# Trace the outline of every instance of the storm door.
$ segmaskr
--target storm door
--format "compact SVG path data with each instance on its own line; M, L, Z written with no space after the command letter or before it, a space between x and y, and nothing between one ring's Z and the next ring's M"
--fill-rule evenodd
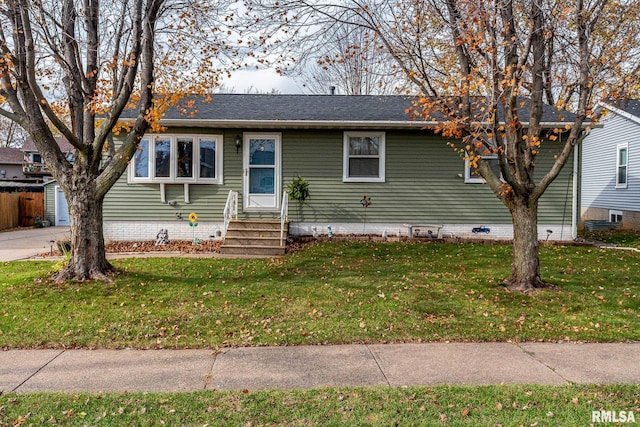
M243 155L243 199L244 211L279 211L280 207L281 188L280 155L281 138L280 134L244 134Z

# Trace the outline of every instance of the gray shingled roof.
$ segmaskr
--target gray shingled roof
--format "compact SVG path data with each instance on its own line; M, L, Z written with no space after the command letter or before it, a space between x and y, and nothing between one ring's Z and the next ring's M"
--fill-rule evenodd
M76 149L68 142L66 138L62 137L54 137L59 146L62 152L71 152ZM36 152L38 151L31 137L27 137L21 149L24 152Z
M22 164L24 158L24 154L20 148L0 147L0 163L7 164Z
M413 122L405 110L412 107L413 97L401 96L379 96L309 95L235 94L213 94L209 102L205 102L202 97L189 98L195 102L192 108L173 107L169 109L163 119L165 121L199 121L227 123L236 122L270 122L274 124L280 122L284 125L288 122L307 122L311 123L326 122L379 123L408 123ZM574 115L567 112L561 112L553 107L545 106L543 117L544 123L557 123L572 120ZM528 119L529 102L523 99L519 114L525 123ZM128 116L124 113L123 118L132 117L132 111ZM443 117L436 117L438 121Z
M212 96L211 102L197 102L197 112L193 118L198 119L231 120L282 121L406 121L410 119L404 111L412 105L409 98L398 96L351 96L329 95L293 95L217 94ZM179 116L178 111L174 108L167 112L166 119L184 118Z
M640 118L640 99L628 99L626 100L620 100L613 103L611 105L625 112L638 118Z

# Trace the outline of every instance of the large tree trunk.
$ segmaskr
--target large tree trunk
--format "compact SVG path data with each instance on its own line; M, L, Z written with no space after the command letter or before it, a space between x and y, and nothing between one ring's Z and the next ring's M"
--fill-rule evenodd
M68 201L71 223L71 257L67 265L55 275L54 279L61 281L72 279L80 280L89 279L96 279L108 281L108 276L115 268L107 261L103 233L103 199L96 196L95 180L83 174L79 176L74 173L74 180L71 184L71 188L65 191Z
M537 215L538 205L537 201L532 201L521 198L516 198L509 203L509 208L511 212L513 221L513 261L511 277L505 282L509 290L519 292L528 292L549 286L540 278L539 253L539 246L537 224Z

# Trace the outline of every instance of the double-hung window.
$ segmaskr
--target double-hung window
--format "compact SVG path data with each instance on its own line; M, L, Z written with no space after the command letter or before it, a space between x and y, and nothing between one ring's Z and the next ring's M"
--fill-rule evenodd
M385 182L385 132L345 132L344 137L343 182Z
M129 173L129 182L191 183L201 183L222 184L222 137L217 135L145 135L139 144L138 150L134 156Z
M480 174L478 168L470 164L469 160L465 160L465 183L485 183L484 178ZM498 177L502 178L500 169L499 160L497 155L481 155L480 157L486 162L488 163L490 167L493 171Z
M616 188L627 188L628 168L628 143L617 144L616 178Z
M497 144L495 140L487 135L485 140L488 141L488 148L483 145L479 148L477 148L476 153L482 160L486 162L498 178L502 179L498 154L496 154L496 150ZM486 183L485 179L481 175L479 169L476 165L472 164L467 157L465 160L465 164L464 183Z

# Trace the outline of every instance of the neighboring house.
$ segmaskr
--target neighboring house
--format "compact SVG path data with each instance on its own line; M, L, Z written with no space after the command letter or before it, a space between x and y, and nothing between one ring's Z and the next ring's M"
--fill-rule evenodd
M51 225L60 226L70 226L70 221L69 210L67 201L64 192L55 180L51 180L43 185L44 189L44 219L48 221Z
M581 221L601 220L619 224L624 228L640 229L640 100L627 100L601 106L607 111L601 122L603 127L592 129L583 142L581 181Z
M21 149L24 159L22 165L23 174L28 177L37 178L45 182L53 178L41 155L38 151L31 137L28 137L23 145ZM64 137L56 137L55 139L60 148L69 160L72 160L75 149Z
M44 199L42 202L44 205L44 219L53 225L67 226L70 224L69 217L68 206L63 192L56 184L52 176L41 155L38 151L31 137L28 137L20 150L23 158L21 164L23 173L27 179L35 182L44 183ZM64 137L56 137L55 139L60 148L67 158L72 162L75 149Z
M0 181L9 180L19 180L25 178L22 167L23 159L23 154L20 148L0 147Z
M412 121L406 111L411 105L411 98L398 96L276 95L213 94L210 102L196 102L194 108L183 114L172 108L163 119L164 133L145 135L127 171L107 194L104 206L104 233L107 240L154 240L160 229L167 229L171 238L209 238L223 233L223 212L230 190L239 193L239 218L279 218L286 186L299 175L309 182L310 197L300 211L292 201L289 210L291 234L321 235L350 233L406 236L409 230L406 224L442 225L443 236L506 238L512 237L511 217L508 210L482 181L471 173L463 160L447 144L447 139L423 128L430 123ZM570 161L542 198L539 210L540 239L572 239L575 226L577 188L573 184L574 161ZM543 144L535 169L541 173L550 167L560 145L550 141ZM544 113L546 127L563 127L562 117L573 117L547 106ZM199 215L199 227L190 227L188 218L192 211ZM471 231L482 226L490 230L487 234L475 234ZM365 196L371 203L366 209L361 202ZM520 116L529 116L524 102Z

